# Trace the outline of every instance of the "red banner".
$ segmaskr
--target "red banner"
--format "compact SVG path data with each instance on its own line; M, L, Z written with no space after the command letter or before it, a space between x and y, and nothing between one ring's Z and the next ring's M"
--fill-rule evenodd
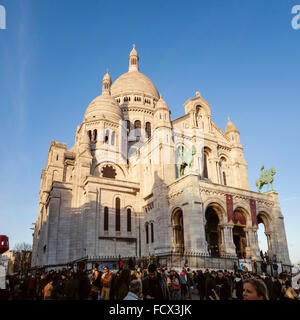
M255 200L251 200L250 198L250 206L251 212L252 222L252 226L257 226L256 210L256 202Z
M228 222L233 221L233 202L232 195L228 195L227 193L226 198L227 210L227 214Z

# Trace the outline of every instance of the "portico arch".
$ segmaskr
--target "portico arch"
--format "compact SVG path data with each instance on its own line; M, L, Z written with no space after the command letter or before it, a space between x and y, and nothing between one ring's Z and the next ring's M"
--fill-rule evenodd
M249 225L251 217L250 216L248 212L242 207L238 207L234 210L233 215L233 220L234 226L232 232L233 240L235 247L237 257L241 259L246 258L248 257L247 250L247 249L249 242L247 235L247 225Z
M273 250L272 245L271 233L270 226L271 224L269 214L264 211L260 211L257 216L258 232L257 230L259 248L263 253L266 252L269 256L271 255Z
M221 252L222 238L222 234L220 224L222 224L225 211L218 203L211 203L206 207L205 214L206 223L205 228L205 234L208 247L208 252L214 257L219 257Z

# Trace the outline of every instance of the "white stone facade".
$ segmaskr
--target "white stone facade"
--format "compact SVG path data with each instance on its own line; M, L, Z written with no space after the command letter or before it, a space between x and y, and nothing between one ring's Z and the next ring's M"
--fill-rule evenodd
M91 102L86 111L82 122L77 128L74 147L67 149L67 144L51 141L46 166L42 171L38 212L34 235L32 266L54 265L67 263L88 256L168 256L171 252L184 255L205 256L212 254L211 246L215 245L216 255L236 257L238 249L247 258L260 260L257 236L257 221L264 223L269 243L269 254L277 254L277 259L290 266L283 219L277 194L274 190L264 194L250 191L246 164L238 131L229 118L225 133L212 122L210 106L198 92L184 104L185 115L171 121L169 108L150 79L139 71L139 57L134 47L129 57L129 71L121 76L112 84L108 71L102 82L102 94ZM194 149L182 173L178 165L182 146L187 153Z

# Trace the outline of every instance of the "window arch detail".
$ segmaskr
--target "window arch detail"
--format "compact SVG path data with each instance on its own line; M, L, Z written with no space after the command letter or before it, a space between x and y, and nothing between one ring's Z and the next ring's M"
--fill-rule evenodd
M108 207L105 207L104 210L104 231L108 231L109 223L109 211Z
M131 232L131 210L129 207L127 210L127 232Z
M121 212L120 203L120 198L116 198L115 202L116 212L116 229L114 230L119 231L120 231L120 210Z

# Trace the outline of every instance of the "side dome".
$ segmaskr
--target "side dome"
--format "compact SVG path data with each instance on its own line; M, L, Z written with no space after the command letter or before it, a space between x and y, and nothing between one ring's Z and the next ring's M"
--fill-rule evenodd
M87 121L99 119L107 119L119 122L122 118L122 113L120 108L112 97L111 94L111 80L108 69L107 72L103 78L102 83L102 94L94 99L89 105L85 113L84 117L84 121Z
M165 110L169 112L170 114L170 111L166 102L162 97L162 95L160 95L160 97L155 107L155 112L157 112L159 110Z
M97 97L89 104L84 116L84 120L87 121L99 119L107 119L111 120L118 121L122 118L122 114L119 106L117 106L115 99L114 99L110 96L105 96L101 95Z
M159 99L159 94L157 89L151 80L145 75L138 71L130 71L120 76L112 85L111 90L112 97L116 97L125 94L133 93L136 94L144 94L149 95L158 99Z

